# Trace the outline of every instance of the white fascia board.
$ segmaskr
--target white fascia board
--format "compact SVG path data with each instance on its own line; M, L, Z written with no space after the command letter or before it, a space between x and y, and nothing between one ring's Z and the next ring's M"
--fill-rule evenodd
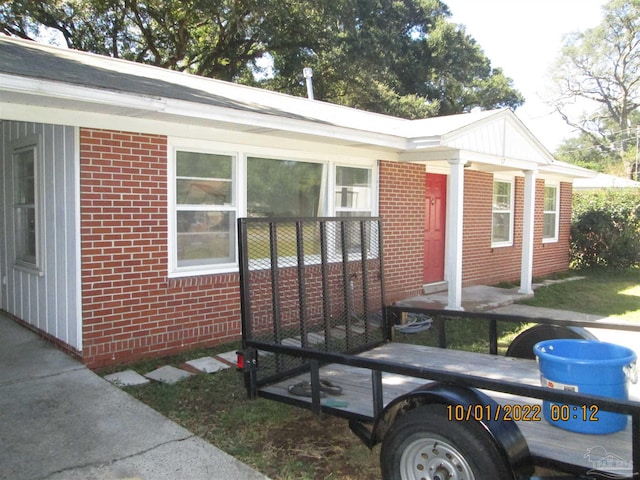
M52 97L74 101L83 101L94 104L105 105L110 105L156 112L162 110L165 105L161 98L136 95L127 95L116 92L88 88L82 86L10 75L0 74L0 91L6 91L48 97Z
M401 153L398 157L400 161L415 162L419 163L424 162L456 160L464 161L467 164L474 163L477 170L487 169L518 171L520 172L539 169L541 165L535 162L501 157L493 155L480 153L473 151L452 148L444 146L439 148Z
M388 148L397 151L407 150L408 140L403 137L339 126L327 123L296 119L280 116L208 105L167 98L149 97L95 89L57 82L0 74L0 91L4 91L67 100L71 108L78 103L128 108L140 112L134 117L148 117L160 120L165 115L170 122L172 117L181 117L197 124L201 120L291 132L304 135L337 139L353 143Z
M316 137L332 138L359 144L390 148L394 150L402 151L407 149L408 140L403 137L339 126L328 123L295 119L282 116L258 113L223 107L212 107L207 105L171 99L167 99L163 114L180 116L234 124L289 132Z
M422 162L443 161L459 159L460 154L460 150L444 147L440 148L427 149L416 151L405 152L398 155L398 161L419 163Z
M320 158L324 155L341 156L347 158L362 158L372 160L383 158L390 160L397 160L397 152L379 147L348 146L321 139L294 135L284 136L275 134L269 135L236 129L224 128L211 122L199 124L183 122L179 123L169 121L165 118L161 120L151 118L129 117L124 119L116 114L87 111L72 111L61 108L30 105L26 106L16 103L0 103L0 119L30 122L34 121L42 123L61 124L79 127L95 128L111 130L120 130L178 138L208 141L223 139L225 143L237 145L247 145L258 148L277 148L292 151L315 152Z
M552 164L539 167L541 174L550 174L565 177L570 181L577 178L592 178L596 177L598 173L592 170L581 167L564 162L554 161Z
M409 139L407 146L407 150L415 150L430 149L436 147L442 146L442 137L438 135L436 136L416 137Z

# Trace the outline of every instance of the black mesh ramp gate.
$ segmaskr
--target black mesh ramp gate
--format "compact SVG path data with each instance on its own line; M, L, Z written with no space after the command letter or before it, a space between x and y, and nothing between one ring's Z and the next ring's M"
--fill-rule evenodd
M369 217L305 218L304 219L244 218L238 220L243 338L244 343L260 342L263 346L259 352L258 382L262 383L304 370L307 366L304 360L288 354L269 352L269 344L344 353L353 353L373 347L385 340L381 224L379 219Z

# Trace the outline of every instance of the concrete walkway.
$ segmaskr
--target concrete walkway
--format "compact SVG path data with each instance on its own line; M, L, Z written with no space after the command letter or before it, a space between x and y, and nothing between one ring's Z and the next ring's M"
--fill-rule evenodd
M161 415L111 384L33 333L0 314L0 479L15 480L166 480L263 480L267 478Z

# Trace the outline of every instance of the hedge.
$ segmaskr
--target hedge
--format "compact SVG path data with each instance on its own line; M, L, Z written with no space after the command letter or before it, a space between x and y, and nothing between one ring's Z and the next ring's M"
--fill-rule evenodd
M575 192L573 198L573 207L571 233L571 266L576 269L591 267L625 268L640 265L640 191L616 190L608 189L591 193Z

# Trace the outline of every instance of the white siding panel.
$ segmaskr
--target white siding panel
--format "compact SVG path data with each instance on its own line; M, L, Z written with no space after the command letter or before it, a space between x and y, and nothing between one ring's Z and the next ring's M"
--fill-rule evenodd
M545 159L541 155L539 150L510 122L505 119L503 122L496 122L486 123L472 129L466 129L463 134L455 135L445 141L446 145L456 149L472 151L501 158L530 161L541 163L545 163Z
M34 123L2 121L0 140L0 165L2 193L0 199L0 278L7 278L0 295L0 308L75 348L81 350L81 323L79 289L78 220L76 187L78 183L77 154L77 133L75 127ZM13 194L14 168L12 164L12 142L34 134L39 134L41 153L39 192L42 197L42 226L40 234L43 243L40 275L15 268Z

